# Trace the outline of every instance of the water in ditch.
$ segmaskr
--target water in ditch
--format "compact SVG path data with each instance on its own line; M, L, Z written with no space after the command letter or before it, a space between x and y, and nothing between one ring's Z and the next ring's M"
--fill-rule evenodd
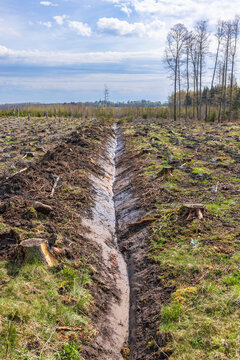
M103 170L103 175L99 175L91 174L89 175L95 195L95 204L92 210L92 219L86 218L82 220L82 225L88 229L87 236L90 240L94 240L101 246L104 265L115 284L117 292L120 294L118 298L113 298L111 304L110 310L105 321L105 326L109 328L111 336L107 338L101 339L103 335L99 332L97 341L100 343L104 342L105 349L108 354L104 358L104 360L118 360L122 359L121 350L128 341L129 329L129 282L127 269L127 265L118 247L116 228L116 218L114 196L114 186L116 171L116 155L122 149L123 145L116 125L114 125L114 134L110 138L103 154L99 158L97 165Z

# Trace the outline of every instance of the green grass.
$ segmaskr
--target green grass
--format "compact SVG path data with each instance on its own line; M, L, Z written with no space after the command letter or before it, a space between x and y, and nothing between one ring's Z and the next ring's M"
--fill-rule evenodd
M240 338L239 334L240 314L240 275L239 271L240 255L239 228L239 200L235 190L240 180L231 170L235 161L227 151L220 146L226 139L226 127L213 129L211 124L205 124L205 131L215 135L220 139L219 144L215 141L207 140L198 143L198 152L184 146L185 136L192 136L202 141L202 124L198 123L188 124L178 124L169 122L165 128L152 121L150 133L144 137L130 139L131 147L135 150L137 141L148 141L148 148L152 145L150 141L151 137L157 137L156 148L158 152L157 161L155 153L151 153L141 160L140 164L144 167L145 173L140 169L142 177L140 181L147 181L154 170L153 165L160 167L170 163L169 159L180 161L182 167L175 169L172 177L166 181L159 179L148 183L146 191L154 189L148 211L159 214L159 219L151 225L150 246L148 257L158 265L158 277L164 290L171 287L173 291L166 302L162 304L158 332L167 343L161 348L163 353L170 354L169 360L235 360L240 359ZM179 211L181 205L188 203L203 203L207 209L202 220L195 218L189 219L183 217ZM146 339L148 349L156 347L156 340ZM199 176L193 176L201 174L213 175L201 181ZM217 193L212 192L213 187L219 182L219 188ZM181 141L171 141L172 134ZM211 157L215 158L216 162L210 161ZM239 130L239 124L235 127Z
M88 315L92 301L92 297L88 289L91 280L87 269L76 270L66 264L62 270L53 269L49 270L44 265L38 264L19 266L3 261L0 265L0 280L4 285L1 290L0 307L1 321L0 354L0 358L13 360L22 359L66 359L73 360L77 358L73 354L80 351L83 339L89 338L93 335L89 330L90 321ZM76 338L76 343L72 348L67 345L62 348L62 342L55 329L58 325L82 327L82 333Z

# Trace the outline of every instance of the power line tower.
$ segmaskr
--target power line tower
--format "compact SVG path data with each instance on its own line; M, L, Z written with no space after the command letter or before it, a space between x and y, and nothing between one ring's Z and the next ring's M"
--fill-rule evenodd
M105 83L104 88L104 102L106 106L109 101L109 89L107 85Z

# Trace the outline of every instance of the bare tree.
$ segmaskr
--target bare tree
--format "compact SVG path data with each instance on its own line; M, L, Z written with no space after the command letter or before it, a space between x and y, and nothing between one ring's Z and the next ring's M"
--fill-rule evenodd
M224 34L224 23L223 21L219 21L217 25L217 30L215 36L217 40L217 48L215 56L214 67L211 81L210 94L208 93L207 99L206 102L206 107L205 120L207 120L208 112L207 106L208 106L210 111L211 106L211 97L213 93L214 82L215 80L216 74L219 58L220 49L222 41Z
M213 88L217 67L219 55L220 47L224 34L224 23L223 21L219 21L217 27L217 31L215 35L217 39L217 49L215 59L214 69L212 77L211 85L211 89Z
M233 91L234 71L235 64L235 60L237 49L237 45L239 33L240 19L239 15L238 17L237 15L233 23L232 24L232 42L230 46L231 64L230 86L230 91L229 110L229 115L231 119L232 109L232 105Z
M230 48L232 37L232 23L233 22L230 21L226 22L226 32L225 30L226 38L225 57L225 68L224 77L223 96L223 115L225 118L226 104L226 94L227 88L228 70L229 62Z
M198 69L199 59L197 47L196 42L195 34L193 33L191 37L191 42L189 43L190 49L190 57L192 65L193 71L193 91L192 110L192 116L195 120L196 108L196 106L198 110Z
M191 55L190 57L192 43L193 41L193 36L191 32L190 32L186 35L185 46L185 54L186 60L185 58L186 66L186 88L185 107L185 117L187 120L188 114L189 94L190 88L190 61Z
M221 93L219 101L218 120L219 122L224 116L225 118L226 104L226 97L227 85L229 62L230 47L232 36L232 25L231 21L227 21L223 23L224 28L223 41L223 49L222 47L223 56L221 68L222 68L221 83Z
M199 121L201 119L202 109L202 85L203 69L205 57L208 49L208 37L209 37L207 29L207 21L205 20L201 20L203 21L198 22L195 28L197 45L198 47L198 66L197 73L199 80L199 104L198 117Z
M167 38L166 55L166 61L168 66L170 70L173 74L174 88L174 120L177 120L177 84L178 82L179 92L180 94L180 78L181 74L180 72L181 60L183 53L185 40L187 35L187 31L186 27L182 24L175 24L171 29L168 34Z

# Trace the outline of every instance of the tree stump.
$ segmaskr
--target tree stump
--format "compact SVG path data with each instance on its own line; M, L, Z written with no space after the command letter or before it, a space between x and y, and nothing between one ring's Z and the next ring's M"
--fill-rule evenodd
M32 239L25 240L20 243L20 244L23 248L25 256L25 261L32 263L36 262L37 261L45 263L51 267L57 264L57 260L55 258L51 253L49 250L48 242L46 239L36 238L30 238Z
M163 167L157 174L153 176L153 180L157 179L158 178L167 178L169 176L173 176L174 167L166 166L168 167Z
M205 210L206 210L205 206L201 204L184 204L180 209L180 215L187 218L187 220L193 219L194 218L198 218L199 220L203 219L203 215Z
M155 149L149 148L143 148L140 153L141 155L146 154L158 153L159 152Z

